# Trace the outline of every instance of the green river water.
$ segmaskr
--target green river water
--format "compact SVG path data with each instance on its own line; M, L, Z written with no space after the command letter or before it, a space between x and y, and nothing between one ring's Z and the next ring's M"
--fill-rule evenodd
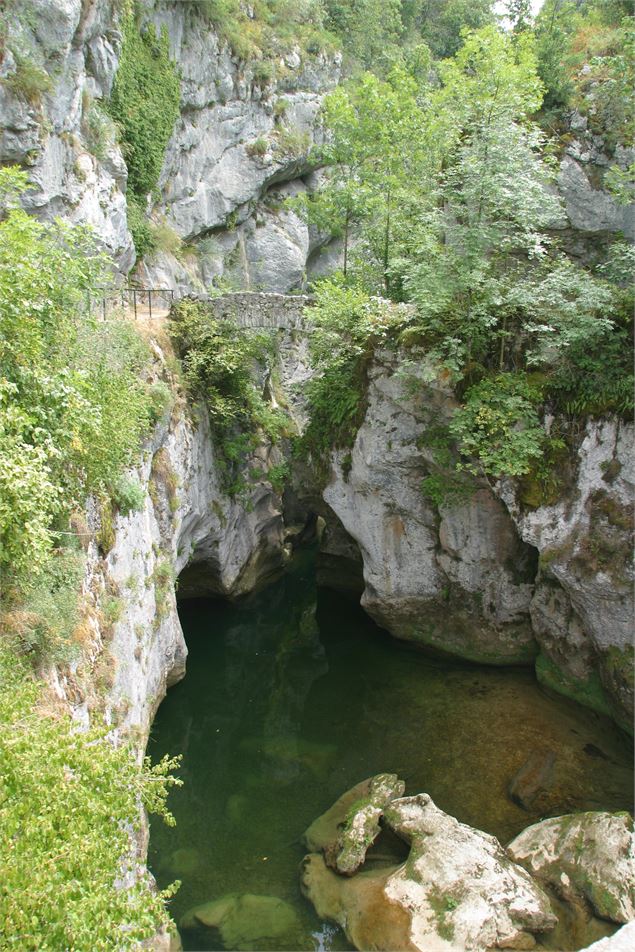
M161 888L178 878L183 882L170 907L176 923L190 907L236 892L276 896L294 905L302 928L288 949L350 949L341 931L319 920L299 890L298 866L305 852L299 840L305 828L348 788L376 772L396 772L407 782L406 793L428 792L440 807L468 824L497 835L503 843L540 817L587 809L632 809L632 761L629 745L609 720L542 691L530 670L477 667L430 659L380 631L351 598L315 587L313 552L301 552L281 581L235 604L205 599L180 603L180 615L189 650L186 678L169 691L157 714L148 751L153 757L181 753L183 787L170 793L170 806L177 822L175 829L153 821L148 862ZM508 795L508 783L531 755L553 760L547 788L528 811L515 804ZM200 929L182 931L184 949L223 949L216 930Z

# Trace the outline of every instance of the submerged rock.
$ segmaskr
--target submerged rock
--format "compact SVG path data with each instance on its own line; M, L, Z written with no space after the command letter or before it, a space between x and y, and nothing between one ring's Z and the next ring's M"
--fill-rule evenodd
M625 923L635 918L635 840L632 817L625 813L588 812L549 819L528 827L507 846L508 855L538 879L554 888L563 899L568 901L587 900L598 916L619 923Z
M298 926L298 919L294 909L287 903L278 897L249 894L229 894L218 899L195 907L183 916L180 923L181 929L190 929L202 926L218 930L224 947L239 950L253 950L265 948L273 941L292 934Z
M539 796L551 787L553 780L553 770L556 758L553 750L533 750L526 761L514 776L510 782L508 790L511 799L525 810L530 810Z
M390 800L381 809L384 823L411 846L407 862L378 870L362 870L348 879L329 869L324 856L314 852L303 860L302 888L320 916L339 923L357 949L416 950L423 952L501 948L530 949L535 945L535 934L551 930L557 922L548 897L523 868L510 860L496 838L471 828L438 809L427 794ZM304 835L307 842L323 842L332 830L337 807L341 814L342 800Z

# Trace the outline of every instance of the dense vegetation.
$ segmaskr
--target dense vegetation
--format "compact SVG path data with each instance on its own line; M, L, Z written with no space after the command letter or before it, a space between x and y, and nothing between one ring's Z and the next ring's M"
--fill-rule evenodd
M170 332L181 359L184 381L193 396L203 400L207 408L225 488L233 496L245 487L244 465L247 454L265 438L275 445L289 434L289 419L285 413L272 407L255 383L258 366L265 366L272 349L272 338L265 332L256 334L242 330L232 320L215 318L204 303L184 298L171 313Z
M74 529L89 493L130 503L121 475L138 453L139 445L164 398L145 378L150 364L149 351L128 321L97 322L88 311L88 293L108 281L106 264L88 230L58 222L42 224L18 207L19 194L26 186L26 175L11 168L0 170L0 474L0 856L3 884L0 894L0 917L3 947L21 949L104 949L132 947L137 939L150 936L165 917L161 900L153 895L146 877L127 890L118 887L129 845L129 832L138 827L141 801L162 813L169 765L140 769L127 746L114 750L103 730L77 731L67 717L46 708L46 700L32 673L44 664L78 659L85 634L79 593L84 573L84 555Z
M634 249L617 236L602 259L582 264L570 258L554 230L563 214L553 188L560 142L544 132L557 121L563 130L567 109L578 108L611 150L630 141L634 119L632 100L624 93L632 78L633 17L624 17L622 4L579 4L566 35L570 54L553 61L553 32L562 5L548 0L533 29L526 4L510 4L515 29L507 34L491 23L463 33L454 56L437 61L428 47L402 45L386 70L360 72L327 98L323 112L328 142L317 155L330 171L322 190L295 201L294 207L316 225L342 238L343 268L320 287L312 317L319 331L313 354L324 381L312 384L312 423L304 444L313 452L319 447L314 434L329 420L335 441L340 440L338 419L354 420L363 386L359 357L349 361L351 345L361 354L372 344L375 332L365 315L379 311L373 295L412 306L392 328L391 340L410 350L408 358L424 362L429 380L439 377L453 385L463 401L446 432L446 445L457 445L462 455L457 467L487 476L534 474L549 482L545 460L555 459L563 445L561 433L546 434L540 419L546 405L564 415L632 411L633 399L631 314L633 297L627 277ZM625 174L615 167L606 176L621 199L627 194ZM329 352L321 347L319 334L329 333Z
M133 5L128 2L122 20L123 43L121 55L109 105L110 113L117 123L128 170L128 220L138 257L142 257L154 247L153 231L145 215L148 196L157 185L167 145L179 114L180 94L180 81L177 67L169 57L169 41L164 29L159 36L151 23L142 27Z
M166 758L152 768L147 759L141 768L129 746L112 747L105 728L94 727L84 733L72 728L69 717L46 708L40 687L32 678L23 658L4 642L0 648L0 849L2 880L0 892L0 933L4 950L95 950L130 949L155 934L158 926L167 923L164 901L173 890L161 895L152 890L147 872L139 867L132 852L130 835L140 832L141 805L173 822L164 805L168 790L177 781L168 773L177 763Z

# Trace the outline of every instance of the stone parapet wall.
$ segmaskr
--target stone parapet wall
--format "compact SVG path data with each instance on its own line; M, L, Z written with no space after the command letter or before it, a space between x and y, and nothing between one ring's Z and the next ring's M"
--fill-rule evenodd
M232 319L240 328L259 328L290 331L307 331L310 326L304 316L304 309L313 302L313 297L306 295L287 295L276 293L238 292L211 299L208 303L210 314L219 319Z

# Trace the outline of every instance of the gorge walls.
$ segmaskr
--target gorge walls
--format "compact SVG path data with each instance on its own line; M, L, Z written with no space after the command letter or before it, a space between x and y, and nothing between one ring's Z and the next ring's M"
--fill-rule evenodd
M518 481L506 480L493 483L474 479L461 499L436 505L424 493L421 482L436 468L430 428L448 419L456 403L447 387L421 383L415 396L399 374L399 361L390 353L379 354L369 374L368 408L352 450L336 452L324 497L362 553L365 588L361 603L377 622L399 637L459 657L494 664L537 662L537 674L547 685L611 715L629 729L633 710L632 679L632 523L630 507L634 489L632 424L617 420L589 420L571 442L566 486L550 504L527 503L526 489Z
M284 292L304 285L309 257L317 258L328 236L319 235L281 205L285 198L311 187L313 171L306 158L309 146L320 138L316 118L324 94L339 80L339 56L290 49L276 60L275 80L257 60L247 64L238 60L194 3L167 2L141 5L141 21L167 33L170 57L178 63L181 86L180 113L168 145L158 186L146 200L154 225L163 230L157 249L139 265L135 277L143 284L204 293L213 279L222 279L235 288ZM107 109L121 57L123 5L115 0L34 0L11 9L8 41L0 58L0 162L26 165L34 187L25 200L29 210L45 219L57 216L92 226L123 277L136 264L126 201L128 173L123 150Z

